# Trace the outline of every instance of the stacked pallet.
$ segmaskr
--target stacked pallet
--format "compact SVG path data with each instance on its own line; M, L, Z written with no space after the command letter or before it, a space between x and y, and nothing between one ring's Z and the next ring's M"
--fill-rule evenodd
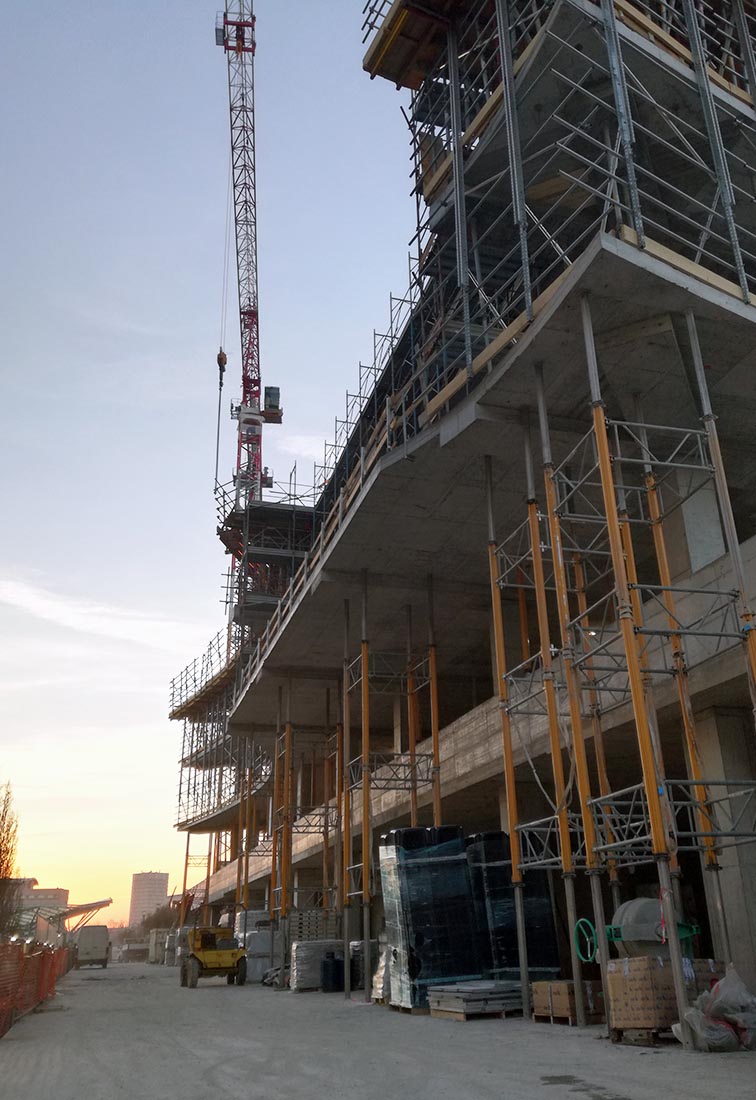
M577 1014L573 981L560 980L556 981L538 981L532 983L533 1021L566 1024L573 1026L577 1023ZM583 998L586 1024L598 1024L604 1022L605 1018L602 982L584 980L583 985Z
M511 1013L523 1011L520 982L491 981L470 981L435 986L428 989L428 998L432 1017L465 1021L469 1019L487 1016L500 1017Z
M323 940L319 941L305 941L293 943L291 949L290 985L291 991L300 992L321 989L321 964L327 952L332 952L338 956L343 958L343 942L339 940Z

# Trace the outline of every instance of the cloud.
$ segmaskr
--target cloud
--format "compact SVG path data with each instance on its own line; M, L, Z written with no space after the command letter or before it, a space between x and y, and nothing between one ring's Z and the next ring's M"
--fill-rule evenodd
M308 459L314 462L322 463L324 458L324 439L315 435L301 434L283 435L276 441L277 447L285 453L304 459Z
M191 625L151 616L142 612L65 595L16 579L0 579L0 602L33 618L52 623L65 629L165 651L185 651L195 631ZM203 642L198 635L195 645L202 646Z
M85 299L70 293L58 293L57 303L65 313L81 322L89 329L96 328L120 337L125 335L155 339L163 339L167 344L179 334L179 329L167 327L163 324L147 323L138 319L133 312L120 311L114 307L112 301L101 297L94 300L90 298Z

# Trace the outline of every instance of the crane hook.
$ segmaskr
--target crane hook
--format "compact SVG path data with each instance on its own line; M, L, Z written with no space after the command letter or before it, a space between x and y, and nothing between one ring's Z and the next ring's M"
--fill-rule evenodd
M221 346L217 356L217 363L219 370L219 390L221 390L223 385L223 377L227 362L227 357Z

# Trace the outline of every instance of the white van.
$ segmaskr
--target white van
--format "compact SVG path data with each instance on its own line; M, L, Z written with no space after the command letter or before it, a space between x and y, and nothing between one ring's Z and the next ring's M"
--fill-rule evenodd
M77 953L76 968L86 965L99 965L106 969L111 947L108 927L101 925L87 925L79 931L77 939L78 949Z

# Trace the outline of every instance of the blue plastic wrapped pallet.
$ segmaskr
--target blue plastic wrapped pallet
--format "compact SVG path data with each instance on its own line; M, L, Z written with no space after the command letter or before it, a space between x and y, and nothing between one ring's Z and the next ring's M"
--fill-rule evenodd
M479 951L480 936L475 914L463 832L459 827L447 826L429 829L396 829L381 838L379 853L389 956L391 1003L403 1007L426 1007L428 986L481 978Z
M495 979L505 980L519 976L519 964L509 839L503 831L476 834L467 838L466 850L477 922L480 933L479 951L486 976ZM529 973L533 979L554 977L560 969L548 880L545 871L528 871L525 882L524 903L528 953Z

